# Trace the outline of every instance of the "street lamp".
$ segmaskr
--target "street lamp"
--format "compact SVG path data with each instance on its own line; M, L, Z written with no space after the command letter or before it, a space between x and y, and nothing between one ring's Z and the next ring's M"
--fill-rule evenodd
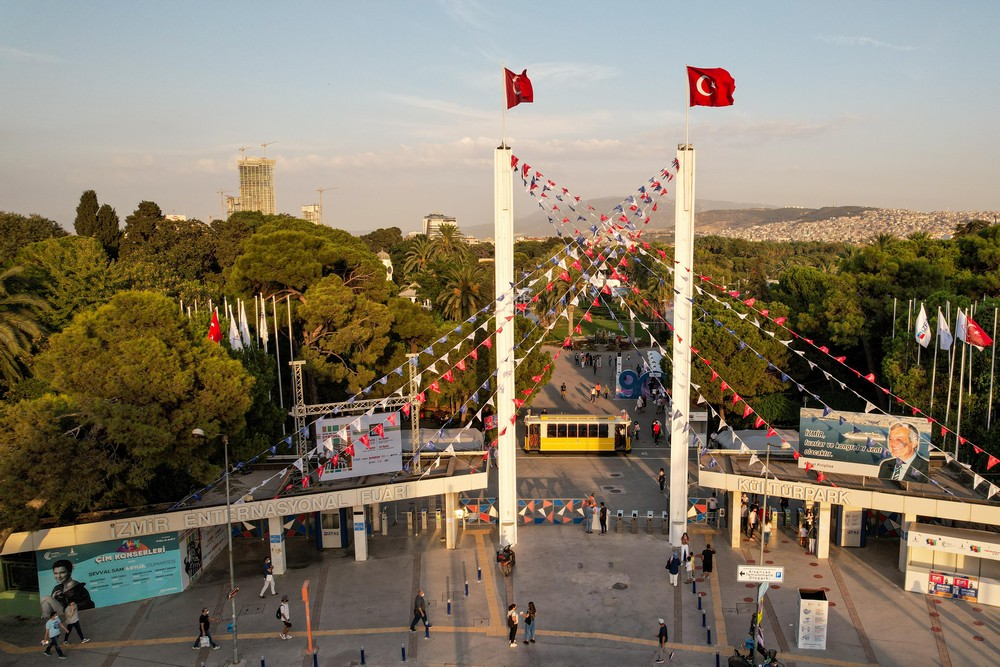
M229 565L230 588L229 597L231 603L233 634L233 652L232 665L240 664L238 653L238 642L237 619L235 596L236 591L234 575L234 571L230 490L230 473L228 453L228 436L224 434L221 437L224 449L227 530ZM206 438L203 429L196 428L191 432L196 438Z
M768 508L767 504L768 494L768 482L770 454L772 447L776 447L780 449L790 449L791 447L787 442L782 441L780 445L774 445L765 442L766 450L765 475L763 506L763 522L766 522L768 518ZM758 565L763 565L764 551L764 531L761 525L760 548L760 553Z

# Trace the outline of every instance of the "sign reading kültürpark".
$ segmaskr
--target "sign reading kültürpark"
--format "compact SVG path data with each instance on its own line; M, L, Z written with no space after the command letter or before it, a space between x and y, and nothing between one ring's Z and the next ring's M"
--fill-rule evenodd
M929 471L930 424L926 420L904 416L832 411L804 408L800 410L799 468L809 467L820 471L914 482L927 482Z
M171 532L134 538L101 542L36 552L40 596L44 607L46 597L51 597L63 606L74 600L81 609L114 605L182 591L182 559L177 533Z
M321 481L327 481L394 472L402 470L402 446L398 412L393 412L318 420L316 424L317 448L321 457L325 460Z

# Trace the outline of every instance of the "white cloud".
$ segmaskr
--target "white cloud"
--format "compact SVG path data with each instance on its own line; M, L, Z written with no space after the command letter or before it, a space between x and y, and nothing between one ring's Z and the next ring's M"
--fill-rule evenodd
M65 63L65 60L57 56L51 54L31 52L12 47L0 46L0 59L11 60L19 62L29 62L49 64L58 64Z
M533 81L543 79L553 83L558 83L561 88L569 86L591 86L594 81L605 80L619 77L620 69L611 66L588 63L570 62L543 62L532 65L529 69L529 76Z
M860 36L856 37L839 35L841 36L819 36L818 39L826 43L845 46L855 46L894 50L898 51L907 52L916 50L915 47L909 46L892 44L868 37Z

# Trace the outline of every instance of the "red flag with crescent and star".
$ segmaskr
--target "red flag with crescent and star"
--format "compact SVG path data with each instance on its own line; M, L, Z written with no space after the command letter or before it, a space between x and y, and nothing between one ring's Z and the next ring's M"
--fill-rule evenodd
M507 110L522 103L533 103L533 90L531 82L526 73L526 68L521 74L517 74L505 68L504 73L506 100Z
M715 107L732 105L734 103L733 96L735 89L735 81L729 72L722 68L697 68L688 66L687 71L689 83L689 106L710 106Z
M214 310L212 315L210 327L208 333L208 339L216 343L220 343L222 339L222 334L219 320L217 310Z

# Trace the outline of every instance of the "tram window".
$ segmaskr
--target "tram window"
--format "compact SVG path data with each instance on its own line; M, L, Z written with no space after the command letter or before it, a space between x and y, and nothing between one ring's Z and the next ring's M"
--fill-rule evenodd
M595 438L599 437L599 424L589 424L588 428L589 434L588 432L588 437ZM605 426L605 432L606 428ZM605 435L606 436L606 431Z
M557 437L562 438L567 437L567 424L557 424Z
M556 424L548 424L547 426L546 437L551 438L556 437Z
M599 428L599 436L597 437L603 438L607 438L609 434L608 424L598 424Z
M577 438L577 424L568 424L568 438Z

